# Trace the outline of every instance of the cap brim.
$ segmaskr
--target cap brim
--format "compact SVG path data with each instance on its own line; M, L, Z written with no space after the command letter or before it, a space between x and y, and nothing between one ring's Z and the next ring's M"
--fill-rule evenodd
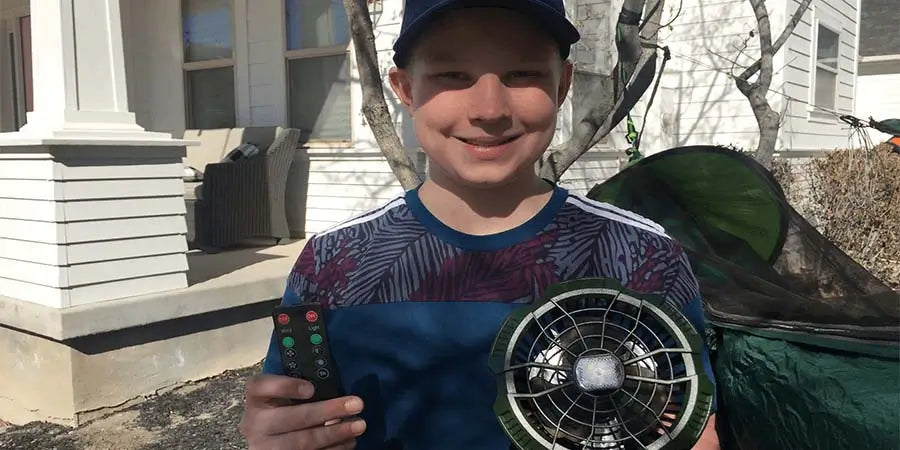
M436 19L446 12L456 9L478 7L495 7L509 9L521 12L531 19L539 23L545 31L549 32L561 46L570 46L580 40L580 34L573 24L562 14L542 2L534 0L445 0L436 3L424 12L414 21L408 24L398 37L393 47L395 64L400 65L407 55L417 37Z

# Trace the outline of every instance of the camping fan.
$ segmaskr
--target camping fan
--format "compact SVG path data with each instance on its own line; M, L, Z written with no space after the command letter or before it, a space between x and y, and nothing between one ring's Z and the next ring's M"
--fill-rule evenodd
M713 386L703 372L700 336L680 311L661 298L628 291L611 279L590 278L560 283L548 288L543 300L514 312L507 318L495 339L491 354L491 367L498 379L498 395L494 410L503 427L515 446L523 450L554 449L688 449L695 443L705 426L712 407Z

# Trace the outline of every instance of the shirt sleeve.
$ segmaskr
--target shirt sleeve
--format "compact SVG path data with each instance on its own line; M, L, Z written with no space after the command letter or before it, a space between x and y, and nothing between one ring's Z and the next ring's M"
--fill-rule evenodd
M310 290L311 281L315 272L314 248L312 239L310 238L288 275L284 292L281 301L281 305L299 304ZM267 353L263 362L262 373L267 374L284 375L281 356L278 345L275 339L274 328L269 341Z
M676 245L677 264L678 268L676 277L670 288L669 300L682 305L682 311L686 318L690 322L701 337L703 371L713 385L713 413L717 410L716 378L712 367L709 349L706 339L706 323L698 283L692 270L686 253Z

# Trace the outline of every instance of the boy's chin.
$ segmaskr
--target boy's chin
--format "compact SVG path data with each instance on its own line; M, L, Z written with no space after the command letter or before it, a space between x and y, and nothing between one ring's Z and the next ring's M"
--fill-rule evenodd
M485 190L498 189L520 184L525 185L532 183L537 176L533 172L527 173L501 168L479 168L474 170L462 171L452 181L465 187Z

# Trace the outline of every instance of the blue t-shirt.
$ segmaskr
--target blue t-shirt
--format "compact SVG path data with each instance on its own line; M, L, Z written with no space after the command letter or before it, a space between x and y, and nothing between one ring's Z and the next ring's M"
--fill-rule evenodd
M461 233L442 224L425 208L414 189L380 207L346 221L310 238L289 274L283 304L317 300L323 304L332 352L346 391L364 399L367 430L357 441L357 449L508 449L510 443L493 411L497 380L487 365L489 352L500 326L511 311L541 298L544 289L555 282L587 277L612 278L631 290L656 294L681 307L702 336L704 327L697 283L684 252L659 226L643 217L556 187L549 202L535 217L513 229L492 235L478 236ZM265 373L282 374L281 357L273 338L263 367ZM713 379L708 357L704 348L704 371Z

